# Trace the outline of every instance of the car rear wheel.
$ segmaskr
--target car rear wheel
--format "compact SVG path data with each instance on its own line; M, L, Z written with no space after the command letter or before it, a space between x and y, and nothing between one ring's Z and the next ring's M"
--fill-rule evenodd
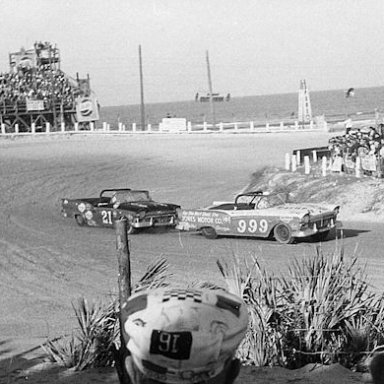
M79 226L83 226L87 223L86 222L83 216L81 215L76 215L75 218L76 222Z
M218 235L217 234L214 228L210 227L206 227L201 229L201 232L205 238L210 239L216 239Z
M274 236L276 240L280 243L284 244L288 244L293 243L294 239L292 236L291 230L289 226L283 223L280 223L275 226L274 231Z

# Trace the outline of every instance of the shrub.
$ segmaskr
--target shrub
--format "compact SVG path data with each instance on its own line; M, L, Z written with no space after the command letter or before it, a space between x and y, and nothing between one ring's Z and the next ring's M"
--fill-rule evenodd
M68 337L63 337L52 340L47 340L42 346L49 360L57 363L62 366L76 370L81 370L90 367L112 366L114 362L114 356L115 346L120 344L119 336L118 315L118 301L115 297L106 305L101 302L94 302L90 303L83 297L78 299L76 304L72 303L78 325L77 332ZM134 288L134 292L144 289L167 285L165 282L171 274L167 273L168 265L164 257L156 260L148 267L146 272L142 278L137 282Z
M274 276L261 267L256 256L241 258L234 253L231 261L218 261L217 265L225 280L229 291L242 297L247 305L250 319L248 331L238 350L238 356L244 364L259 366L281 366L291 368L297 368L309 363L317 363L328 364L338 362L347 367L362 370L366 369L365 359L370 351L384 343L384 298L369 290L364 268L358 266L356 256L346 262L343 248L337 249L331 254L324 254L322 247L316 247L313 255L301 260L295 259L291 265L286 276ZM79 326L78 332L70 337L47 341L43 347L50 359L64 366L79 370L89 367L112 365L114 346L119 344L118 331L118 306L115 298L106 306L100 303L89 303L82 297L73 307ZM144 276L136 283L134 291L169 285L168 263L162 257L149 266ZM196 282L194 286L202 288L222 289L216 285L209 282Z
M346 262L343 249L336 249L331 255L325 255L321 247L316 247L314 255L300 261L296 259L290 268L287 276L278 277L272 276L260 268L257 258L253 255L251 263L241 262L235 255L233 265L219 263L219 267L231 291L242 295L248 305L250 317L249 331L239 350L239 356L244 363L258 366L269 365L278 365L296 369L308 363L320 363L325 364L339 362L349 368L359 366L365 358L368 351L383 343L383 319L384 311L383 298L369 290L364 269L358 266L356 257Z

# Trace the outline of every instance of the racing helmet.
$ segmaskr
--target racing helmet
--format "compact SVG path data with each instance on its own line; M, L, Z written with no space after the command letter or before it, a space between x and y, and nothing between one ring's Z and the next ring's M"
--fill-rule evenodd
M129 299L122 307L121 313L123 321L125 334L125 341L134 363L141 373L150 379L169 384L190 383L196 383L208 380L216 376L222 372L227 362L233 358L237 348L245 335L248 323L248 313L245 303L237 296L223 290L162 288L158 288L134 294Z

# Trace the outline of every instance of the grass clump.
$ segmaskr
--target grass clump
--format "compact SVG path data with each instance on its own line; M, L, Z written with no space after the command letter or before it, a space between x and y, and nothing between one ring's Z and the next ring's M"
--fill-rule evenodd
M290 267L287 276L270 276L267 271L263 270L254 256L251 264L242 262L235 256L231 267L219 263L219 267L228 283L229 287L241 287L240 292L248 305L250 317L250 326L246 337L239 350L239 356L245 363L258 366L277 365L289 368L297 368L310 363L328 364L338 362L346 367L361 370L369 351L383 343L384 335L383 313L384 309L383 297L369 290L367 279L363 269L358 267L356 258L346 262L342 248L327 256L319 246L312 256L300 261L296 259Z
M110 302L106 304L101 302L88 302L84 297L80 297L72 306L74 310L78 326L75 332L71 336L47 340L42 346L49 360L57 363L61 366L74 369L76 372L91 367L98 367L113 366L116 347L120 344L119 335L119 311L117 298L112 298ZM155 260L148 268L146 272L133 289L134 292L149 288L153 288L166 285L165 281L171 276L167 271L168 267L167 261L163 258Z
M274 276L261 267L256 256L244 259L234 254L231 261L218 261L218 266L225 280L229 291L242 297L247 305L250 319L248 332L238 350L237 355L244 364L259 366L279 366L294 369L310 363L332 364L337 362L348 368L361 371L366 371L366 361L370 352L384 343L384 298L371 290L363 268L358 265L356 256L346 260L343 249L336 249L332 254L325 254L320 245L312 255L304 259L295 259L288 269L288 273L282 276ZM79 370L89 367L113 365L113 352L119 344L118 315L118 306L116 298L107 305L91 303L82 298L73 306L79 327L76 333L70 337L57 340L48 340L43 346L49 358L61 365ZM148 267L147 271L134 288L135 293L143 289L169 285L168 263L161 258ZM223 289L209 282L200 282L195 285L201 288Z

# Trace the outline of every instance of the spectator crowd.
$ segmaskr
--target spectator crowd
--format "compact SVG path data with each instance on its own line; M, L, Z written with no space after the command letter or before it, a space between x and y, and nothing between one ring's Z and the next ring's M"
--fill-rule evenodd
M25 103L27 99L39 100L43 100L46 107L49 107L51 100L62 103L64 107L73 107L75 96L74 88L72 87L68 78L63 71L57 69L53 69L42 66L41 67L21 68L14 72L0 73L0 100L1 104L11 105L17 102Z
M361 167L364 173L368 175L373 175L381 171L384 167L384 124L378 124L377 127L370 126L369 128L357 129L347 128L345 135L335 136L329 140L329 149L331 153L332 161L340 165L341 171L347 171L355 168L357 158L359 158Z

